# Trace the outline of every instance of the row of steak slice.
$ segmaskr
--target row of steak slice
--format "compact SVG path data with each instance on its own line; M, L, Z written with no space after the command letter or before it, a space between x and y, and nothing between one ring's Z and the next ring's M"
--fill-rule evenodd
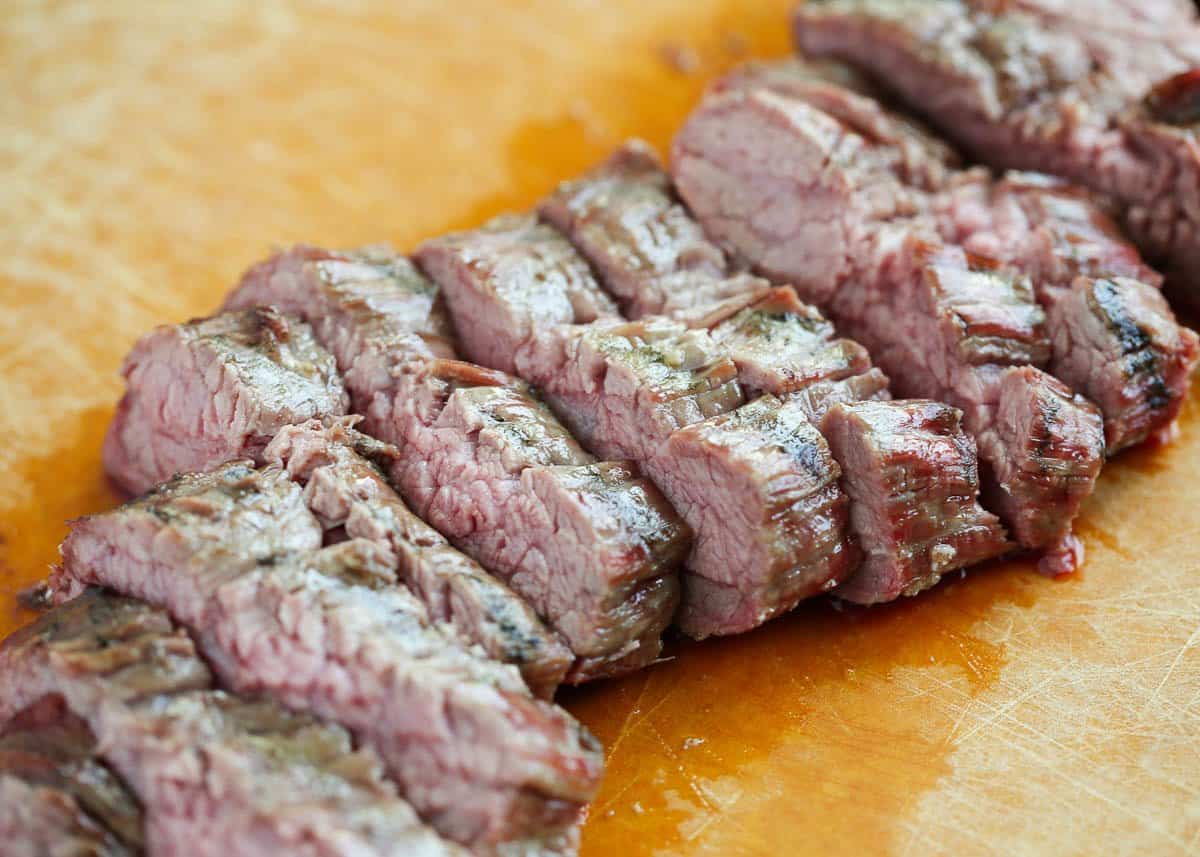
M163 611L140 602L92 590L57 608L0 645L0 723L5 724L0 742L0 827L5 855L36 857L51 854L123 857L144 853L190 857L257 857L263 853L368 857L465 854L427 828L382 776L379 758L369 750L354 750L348 732L264 700L251 700L215 690L211 673L189 637Z
M658 657L661 636L678 602L677 568L687 541L686 529L657 490L628 460L598 460L584 449L519 379L456 360L450 328L434 286L407 260L393 253L336 253L297 246L251 269L226 303L226 309L272 305L305 318L336 360L366 432L398 447L387 473L414 511L523 598L564 639L575 659L566 665L567 680L574 682L635 670Z
M437 598L419 597L420 585L403 586L403 572L423 549L445 552L445 542L406 510L379 470L395 452L353 430L345 420L285 427L263 452L267 466L235 461L202 473L181 475L119 509L75 522L62 550L62 565L51 582L60 599L73 596L87 585L100 585L162 608L191 631L224 686L338 723L379 756L407 801L443 835L483 853L554 853L573 850L581 808L595 794L602 758L595 740L561 708L533 697L515 666L494 660L426 606Z
M795 15L796 42L809 54L843 58L864 68L983 163L1000 168L1037 170L1057 174L1115 198L1120 203L1125 225L1148 257L1166 271L1175 293L1195 307L1200 261L1200 23L1195 6L1182 0L1091 0L1082 3L1036 0L999 4L982 0L821 0L800 4Z
M889 496L905 492L903 467L886 469L908 453L920 455L928 438L961 436L955 413L942 405L946 418L890 419L896 431L914 441L904 449L874 446L885 432L847 430L844 444L864 451L856 460L871 472L844 473L818 427L822 419L872 423L914 406L914 402L855 410L854 401L886 396L886 380L858 344L836 338L831 325L787 289L771 289L763 280L731 270L723 252L708 241L672 192L663 167L646 147L635 142L583 178L564 184L540 209L545 218L504 216L477 230L430 240L415 258L443 291L467 356L519 375L538 387L582 444L602 455L636 459L694 531L678 625L697 637L746 630L786 611L802 598L832 589L858 569L863 550L870 559L843 594L864 601L885 600L934 582L940 573L994 555L1008 547L997 521L979 508L969 487L954 516L921 513L948 507L935 476L904 513L922 525L854 531L873 517L850 512L846 488L862 478L861 503L885 507ZM589 318L590 309L606 300L602 282L636 321ZM963 459L963 474L975 473L974 445L955 447ZM947 492L964 488L947 473Z
M804 296L826 308L844 330L866 344L900 393L946 400L962 409L985 466L985 495L1024 547L1049 550L1052 569L1072 561L1071 521L1094 484L1106 448L1099 414L1092 405L1038 367L1049 366L1105 405L1110 453L1173 423L1196 358L1196 338L1176 323L1144 265L1096 204L1078 192L1031 176L1011 176L996 187L979 171L962 172L946 149L918 127L887 111L846 72L836 77L805 63L748 68L719 83L676 138L673 167L679 191L710 234L766 277L795 284ZM998 258L984 258L963 249L967 247L1003 251Z

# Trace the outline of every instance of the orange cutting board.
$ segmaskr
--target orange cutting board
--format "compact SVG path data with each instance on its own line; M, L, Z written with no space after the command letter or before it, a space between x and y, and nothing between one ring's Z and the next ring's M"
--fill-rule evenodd
M788 0L410 0L370 3L107 0L103 3L14 1L0 15L0 633L26 620L14 596L54 561L65 519L115 504L100 468L99 443L120 391L118 363L136 337L154 325L210 312L242 269L277 245L302 240L337 246L390 239L403 249L443 230L472 225L505 208L528 206L557 182L596 162L628 134L665 146L707 80L743 56L786 53ZM1089 560L1081 576L1055 583L1016 563L976 570L916 599L863 612L817 604L742 638L672 646L663 663L624 680L564 693L561 698L607 744L609 770L585 831L585 855L998 854L1180 854L1200 852L1200 412L1191 406L1174 447L1131 452L1108 467L1080 522Z

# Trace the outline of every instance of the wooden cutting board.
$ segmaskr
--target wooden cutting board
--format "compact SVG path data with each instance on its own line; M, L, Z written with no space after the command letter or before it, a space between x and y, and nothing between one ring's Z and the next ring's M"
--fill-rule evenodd
M16 607L16 591L45 574L68 518L115 504L100 469L100 440L120 391L118 363L136 337L154 325L212 311L240 271L275 245L303 239L336 246L388 239L406 249L422 238L531 202L635 133L664 146L708 79L742 56L786 53L788 0L404 0L398 3L209 0L186 4L128 0L100 3L9 0L0 19L0 499L0 633L30 618ZM1200 413L1192 405L1173 448L1129 453L1108 468L1080 523L1089 556L1083 575L1063 583L1042 579L1020 562L979 570L921 597L885 608L841 612L821 603L742 638L674 646L663 664L624 680L562 695L608 747L609 771L585 833L586 855L713 854L1180 854L1200 852Z

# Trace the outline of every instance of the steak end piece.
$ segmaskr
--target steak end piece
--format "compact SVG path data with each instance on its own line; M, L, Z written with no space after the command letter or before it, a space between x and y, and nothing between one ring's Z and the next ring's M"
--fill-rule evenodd
M676 316L762 287L754 277L730 274L724 253L705 237L701 228L674 195L670 178L656 152L646 143L634 139L624 144L608 161L579 178L562 184L540 207L541 216L567 236L595 268L608 290L617 298L627 318L638 319L648 315Z
M120 488L137 495L176 474L202 470L226 460L259 457L268 440L283 426L318 416L346 414L350 404L332 356L316 343L309 325L266 306L160 328L140 339L126 359L122 371L128 385L105 439L103 455L106 469Z
M132 857L141 853L144 845L142 810L125 783L98 758L95 738L85 721L68 711L62 697L48 696L18 714L0 732L0 842L15 855L61 855L65 857Z
M960 412L940 403L919 400L883 402L871 401L836 404L826 415L821 426L842 472L842 483L851 500L850 526L865 556L861 566L834 594L854 603L871 604L915 594L936 584L944 574L999 555L1012 548L998 519L978 505L980 486L974 442L960 429Z
M860 553L846 538L848 501L838 485L840 472L822 435L808 420L803 406L765 395L733 411L675 431L653 467L663 488L697 535L684 579L684 600L676 622L685 633L695 638L745 632L795 607L800 600L832 589L856 567Z
M1195 333L1178 324L1162 294L1152 286L1131 278L1093 279L1081 277L1052 305L1048 313L1048 325L1054 348L1051 372L1099 405L1103 414L1107 455L1140 443L1155 434L1168 432L1180 411L1190 383L1190 375L1200 357L1200 344Z

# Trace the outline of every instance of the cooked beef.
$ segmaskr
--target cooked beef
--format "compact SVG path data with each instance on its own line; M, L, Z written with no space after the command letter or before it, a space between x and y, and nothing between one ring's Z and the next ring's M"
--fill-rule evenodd
M291 530L320 542L321 526L306 507L302 490L277 468L255 470L233 463L208 474L192 476L116 510L77 521L63 546L62 589L95 583L162 605L178 620L196 630L206 655L227 684L240 692L268 695L294 710L309 711L343 724L381 755L405 795L444 836L473 845L571 840L580 808L594 793L601 760L593 738L561 709L531 697L517 671L460 645L455 637L439 629L422 604L395 580L397 562L387 545L354 538L320 550L272 552L245 549L238 532Z
M722 93L705 100L675 140L673 168L679 191L710 235L738 251L771 278L794 284L802 296L826 309L845 332L866 345L899 394L946 401L964 410L964 426L976 439L993 501L1022 547L1067 549L1071 522L1098 473L1103 455L1101 422L1093 407L1080 398L1058 395L1061 386L1043 373L1012 368L1046 362L1050 349L1043 330L1044 317L1027 278L1010 275L941 242L920 213L928 196L903 183L895 165L876 152L877 146L813 106L774 91ZM1025 468L1024 437L1006 437L997 408L1038 408L1048 397L1054 401L1053 418L1036 409L1013 423L1036 422L1046 433L1035 471ZM1021 383L1030 385L1027 396L1018 395Z
M788 401L795 402L801 407L814 425L820 426L825 414L836 404L863 401L886 401L892 399L888 377L877 368L873 368L863 374L836 381L819 381L787 396Z
M737 367L739 379L750 395L765 393L784 395L798 391L823 381L843 381L871 370L870 354L857 342L837 337L834 327L816 308L801 302L791 287L775 289L724 319L717 322L711 329L712 336L726 348Z
M710 86L711 93L769 91L804 102L833 117L876 146L874 154L907 184L928 191L940 190L953 185L959 178L960 159L954 150L924 126L881 104L882 93L869 80L844 63L794 58L777 61L752 61L737 67Z
M974 251L1000 259L1032 275L1040 301L1047 310L1046 330L1054 351L1049 370L1098 404L1104 414L1107 449L1109 456L1154 434L1168 434L1188 388L1190 371L1195 362L1195 334L1178 324L1165 301L1155 291L1161 277L1146 265L1096 200L1081 190L1049 178L1028 174L1010 174L994 186L966 182L940 202L942 232Z
M98 758L95 738L85 722L68 711L60 698L47 697L17 715L0 732L0 842L4 842L4 852L12 857L134 857L144 849L142 809L123 782Z
M673 432L678 429L737 408L745 402L735 364L705 330L690 330L680 322L654 317L636 322L565 326L542 331L538 338L514 357L521 375L544 391L571 430L585 444L605 457L627 458L650 463Z
M316 343L308 325L266 307L179 324L160 327L143 337L127 357L122 370L127 386L104 443L104 464L111 477L122 488L136 495L177 473L203 469L226 460L259 456L269 439L284 425L327 414L344 414L350 404L332 357Z
M378 759L368 751L353 751L347 732L264 702L248 702L211 689L211 676L186 634L174 628L167 614L139 602L91 591L62 606L10 637L0 648L0 719L9 717L50 697L60 697L70 711L87 722L104 759L128 784L144 808L147 853L185 857L257 857L265 852L310 855L462 854L419 823L412 810L380 776Z
M767 395L723 415L688 426L671 435L662 453L661 479L674 504L696 532L682 606L676 623L693 638L747 631L795 607L801 599L832 589L858 566L859 552L845 537L848 501L838 484L839 471L821 434L809 421L802 406Z
M758 279L742 275L731 275L724 253L705 238L701 229L675 197L667 172L656 152L646 143L636 140L625 143L608 161L579 178L562 184L540 207L541 216L567 236L598 273L607 289L617 298L626 317L636 320L647 315L674 315L762 287Z
M851 527L866 557L858 571L835 592L846 600L868 604L913 595L937 583L943 574L1000 554L1009 546L998 519L978 505L979 482L975 444L960 428L960 412L940 403L918 400L895 402L860 402L836 404L826 415L821 425L842 471L842 483L851 500Z
M1169 431L1182 406L1192 371L1200 358L1200 345L1194 332L1177 324L1161 292L1146 283L1131 279L1093 279L1082 276L1048 311L1048 324L1053 336L1054 356L1050 366L1054 374L1094 400L1105 414L1105 432L1108 454L1141 442L1156 432Z
M835 584L852 568L857 556L844 538L845 499L837 485L837 473L823 440L798 407L785 409L773 398L745 406L734 363L708 333L656 315L634 322L599 321L589 324L534 325L519 318L529 310L511 299L501 311L529 333L509 342L515 352L495 358L541 388L577 437L603 455L637 460L696 534L684 579L684 607L679 622L684 631L695 637L742 632L795 606L799 599ZM452 313L466 306L468 319L498 299L488 264L469 269L439 269Z
M597 461L583 450L547 408L513 378L488 376L473 367L437 361L413 381L416 394L430 397L434 403L419 409L438 416L429 422L404 412L387 428L410 454L393 471L417 512L522 593L567 640L578 659L568 678L573 682L629 671L645 665L659 655L661 636L678 601L677 568L688 540L681 522L654 486L629 464Z
M1124 206L1124 221L1150 260L1164 265L1176 291L1194 303L1200 262L1200 148L1196 143L1198 77L1192 70L1200 65L1200 25L1194 12L1183 3L1139 4L1113 0L1076 4L1042 1L1005 4L974 0L826 0L801 4L795 18L797 41L806 52L849 59L867 69L985 163L995 167L1041 170L1061 175L1117 198Z
M1044 305L1052 301L1056 290L1068 288L1077 276L1134 278L1158 287L1162 276L1145 264L1135 247L1125 238L1112 218L1107 202L1077 186L1043 174L1011 172L994 182L984 177L957 183L952 190L933 199L932 207L942 236L974 253L1005 262L1030 276Z
M440 286L456 323L462 354L471 360L501 371L513 372L515 350L545 328L559 324L582 323L618 316L615 302L599 287L588 265L563 235L529 215L502 215L477 230L440 237L425 243L416 254L420 266Z
M417 594L434 620L447 623L468 643L477 643L495 660L516 665L535 695L550 699L572 660L571 652L550 633L524 601L409 510L385 478L401 458L395 448L352 429L353 418L323 423L316 421L283 429L266 449L264 456L270 464L286 468L292 478L305 485L305 500L327 530L385 545L395 557L398 577Z
M576 656L568 680L577 682L636 669L658 657L661 636L677 603L678 585L674 567L683 550L683 527L658 493L627 464L597 461L580 448L551 413L511 376L443 358L452 353L438 291L407 262L375 256L372 264L309 248L297 248L251 270L227 304L274 303L304 315L337 358L357 409L366 416L364 427L371 435L396 444L401 452L390 473L413 510L509 584L564 636ZM559 253L561 271L546 278L559 283L592 282L585 263L570 261L549 228L527 224L527 234L542 235L538 258ZM520 269L514 236L496 232L486 241L509 260L494 270ZM549 641L542 641L546 661L554 654Z

